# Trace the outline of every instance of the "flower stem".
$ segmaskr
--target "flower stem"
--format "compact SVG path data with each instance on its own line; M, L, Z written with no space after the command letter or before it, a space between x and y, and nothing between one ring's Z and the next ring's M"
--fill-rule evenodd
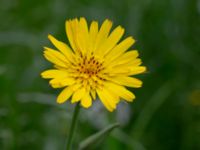
M73 137L76 126L77 121L80 108L80 104L78 102L75 107L75 109L73 115L72 122L70 126L69 136L67 142L66 150L70 150L71 148Z

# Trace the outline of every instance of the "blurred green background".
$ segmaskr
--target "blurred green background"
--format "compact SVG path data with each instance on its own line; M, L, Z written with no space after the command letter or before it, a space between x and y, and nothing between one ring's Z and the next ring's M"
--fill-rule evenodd
M115 28L119 24L126 28L126 36L133 35L138 42L133 47L139 50L144 65L148 67L148 72L138 77L144 81L144 87L140 89L133 89L137 97L134 103L128 104L122 102L114 113L110 113L97 101L89 111L82 108L76 135L74 142L76 146L80 141L111 123L120 122L122 126L120 129L116 130L107 138L103 142L100 146L95 145L94 149L101 150L200 150L200 31L200 0L83 0L0 0L0 150L60 150L64 149L64 144L67 137L71 120L74 105L72 105L68 102L63 105L56 105L56 96L60 90L55 90L51 88L46 80L40 78L40 72L51 67L51 64L44 60L42 55L43 51L42 47L51 45L47 38L48 33L52 34L62 41L67 41L65 33L64 23L66 19L83 16L90 20L97 20L101 22L106 18L112 19Z

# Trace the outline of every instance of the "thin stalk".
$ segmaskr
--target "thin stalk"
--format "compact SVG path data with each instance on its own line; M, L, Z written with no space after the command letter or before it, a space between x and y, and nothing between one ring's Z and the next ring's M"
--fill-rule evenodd
M80 105L78 102L75 107L75 109L73 115L72 121L70 127L69 136L67 142L66 150L70 150L71 148L72 143L75 130L77 121L78 120L78 116L80 109Z

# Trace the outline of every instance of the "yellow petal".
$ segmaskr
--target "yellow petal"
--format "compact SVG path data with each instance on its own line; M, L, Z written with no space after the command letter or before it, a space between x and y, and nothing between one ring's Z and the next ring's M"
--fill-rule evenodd
M59 41L51 35L49 33L48 37L49 39L55 47L63 53L69 61L73 61L72 55L74 54L72 52L68 45L60 41Z
M76 50L77 49L75 41L74 33L72 27L72 23L71 22L73 21L70 20L65 22L65 27L68 39L73 50Z
M57 88L62 88L67 86L62 85L59 83L53 83L55 84L51 84L51 87L56 89Z
M89 33L89 55L92 51L93 53L94 48L95 40L98 33L98 22L94 21L93 21L90 26Z
M97 33L97 37L95 42L94 53L96 50L102 43L103 42L105 41L109 33L112 26L112 22L110 20L106 19L103 23L100 29L98 35Z
M75 83L75 79L74 78L66 77L65 78L63 77L61 78L55 78L51 80L50 80L49 84L54 88L59 88L67 86L72 85Z
M96 91L95 90L91 90L90 92L93 99L94 100L96 100Z
M72 87L66 87L59 95L57 98L57 103L63 103L68 100L71 96L73 92L74 91L70 88Z
M124 87L116 84L114 83L109 82L105 84L106 87L115 94L127 101L130 102L134 101L132 100L135 99L135 95Z
M138 88L142 86L142 81L138 79L132 77L122 76L116 76L118 77L114 77L109 80L112 81L117 84L126 86L131 87Z
M71 85L72 85L77 81L73 78L71 77L67 77L63 79L61 83L61 84L66 86Z
M90 93L86 93L81 100L81 105L85 108L89 108L92 104L92 100L90 95L88 94Z
M56 78L65 77L69 76L69 72L68 74L67 71L54 69L49 69L51 70L47 70L41 73L41 75L42 77L47 79L50 78Z
M81 88L75 91L72 97L72 103L78 102L78 101L82 99L86 92L84 87Z
M142 64L142 63L141 59L137 59L139 58L135 59L131 61L127 62L123 64L117 65L119 64L115 64L109 65L108 69L109 68L110 68L114 70L117 68L123 68L124 70L138 66Z
M111 68L107 68L105 71L106 74L109 74L110 77L113 77L119 75L129 76L130 72L130 68L127 68L125 69L121 67L116 67L115 69Z
M136 50L133 50L129 51L125 53L121 56L118 58L114 60L110 63L111 66L124 64L130 62L134 61L139 55L138 51Z
M59 52L50 48L45 47L44 55L46 59L53 63L57 65L65 68L66 66L67 68L67 63L68 63L65 58L64 55L63 55Z
M142 66L137 66L139 67L135 67L131 68L128 74L129 75L136 75L142 73L146 71L146 67Z
M74 46L75 46L73 49L76 54L79 54L81 52L78 42L77 38L78 39L77 35L79 34L79 20L76 18L74 19L70 22L71 26L71 28L73 35Z
M134 60L126 63L126 64L123 65L126 66L133 66L131 67L135 66L134 67L137 66L141 65L142 64L142 60L138 58Z
M74 92L80 88L81 88L82 84L83 83L77 82L75 83L77 84L75 84L71 87Z
M98 55L103 56L107 54L118 42L121 38L124 32L124 29L120 26L118 26L110 35L105 41L102 45L97 48L97 54L100 54Z
M108 110L111 112L116 108L116 103L114 102L118 100L115 100L112 96L107 93L109 92L104 92L106 91L102 88L103 89L97 89L97 91L99 98L106 108Z
M85 54L87 52L88 48L88 44L89 36L87 23L85 19L86 18L81 17L83 18L80 18L78 31L77 34L77 42L80 49L83 54Z
M112 67L112 68L110 67L105 69L105 73L109 73L109 76L113 77L114 76L120 75L129 76L140 74L146 71L146 67L142 66L124 66L123 65L116 67Z
M127 38L121 42L110 51L106 57L105 56L106 61L110 62L115 59L122 55L125 51L129 49L135 42L135 40L131 37L129 37Z
M118 104L119 100L119 96L115 94L107 88L105 87L101 89L103 90L102 91L104 95L107 99L109 104L113 109L113 110L116 109L116 105Z

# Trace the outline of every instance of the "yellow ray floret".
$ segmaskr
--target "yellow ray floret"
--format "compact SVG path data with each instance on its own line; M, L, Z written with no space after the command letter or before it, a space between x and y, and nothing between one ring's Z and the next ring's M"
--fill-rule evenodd
M55 47L55 49L44 47L44 57L54 65L54 69L47 70L41 73L41 76L46 79L50 79L49 84L54 88L64 88L57 98L57 103L63 103L69 99L74 103L80 102L81 105L85 108L89 108L92 104L93 100L95 100L97 96L106 108L111 112L117 108L117 104L122 100L129 102L131 102L135 99L135 95L125 87L138 88L142 86L142 81L132 76L135 75L140 74L146 71L146 67L141 65L142 61L138 58L139 54L137 50L128 50L135 42L134 38L130 36L121 41L120 42L125 30L120 26L116 27L112 32L111 29L113 24L110 20L106 19L99 28L98 21L93 21L89 25L85 18L81 17L80 19L67 20L65 24L66 33L70 46L64 42L58 40L49 33L48 38Z

